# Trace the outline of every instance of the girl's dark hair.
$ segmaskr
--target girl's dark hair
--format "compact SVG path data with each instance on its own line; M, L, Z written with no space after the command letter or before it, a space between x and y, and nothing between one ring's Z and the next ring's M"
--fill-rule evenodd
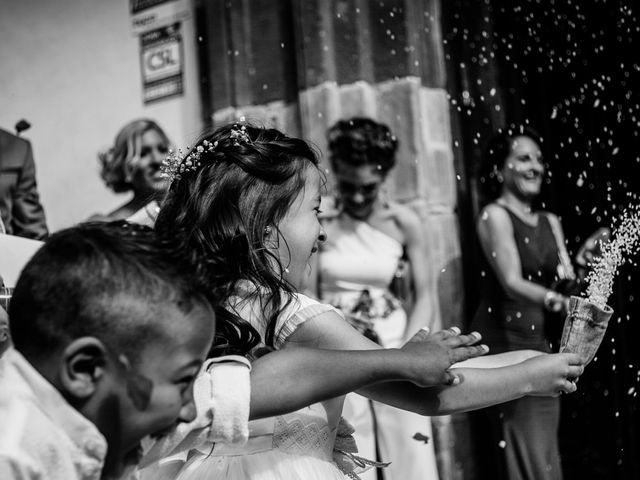
M516 125L512 124L506 127L501 128L491 137L486 146L478 166L476 173L481 201L481 207L496 199L500 195L501 189L501 183L498 179L498 173L503 168L506 158L510 155L514 139L522 136L527 137L535 141L538 145L542 145L542 137L532 128L526 125Z
M388 126L368 118L360 117L355 117L350 119L338 121L327 133L328 141L329 156L332 167L335 171L338 162L352 166L375 165L384 176L395 164L395 155L397 148L397 139L391 132Z
M206 140L216 145L214 149L200 154L200 166L194 171L188 171L172 183L156 223L156 229L161 232L182 235L187 245L200 257L200 274L211 287L217 297L223 300L233 295L240 280L247 280L260 289L261 304L268 321L265 342L269 346L273 346L277 316L291 299L290 294L295 290L282 276L283 268L275 252L265 244L267 229L275 229L305 185L305 170L310 166L318 167L318 159L313 149L303 140L289 137L277 130L258 127L243 123L248 139L234 137L240 129L240 125L230 124L202 136L195 145L201 145ZM249 323L223 308L218 306L216 338L212 354L247 353L260 342L260 335Z

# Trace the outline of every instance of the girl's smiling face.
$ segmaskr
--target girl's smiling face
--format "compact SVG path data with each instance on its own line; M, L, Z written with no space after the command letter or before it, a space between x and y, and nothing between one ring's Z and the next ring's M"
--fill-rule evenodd
M516 195L521 198L530 200L536 197L540 192L543 176L545 171L542 161L542 156L539 145L533 140L526 136L519 136L514 138L511 147L511 152L505 161L501 172L504 183L504 187Z
M282 266L284 278L293 285L296 289L301 290L310 271L309 259L318 249L318 245L326 239L326 235L318 219L320 208L321 177L317 168L310 164L305 170L305 185L291 205L286 215L278 224L278 228L271 231L267 240L268 245L273 245L277 250L278 257Z

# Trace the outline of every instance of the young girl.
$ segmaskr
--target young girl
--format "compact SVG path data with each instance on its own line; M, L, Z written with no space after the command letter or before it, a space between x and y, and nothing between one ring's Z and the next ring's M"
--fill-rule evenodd
M315 154L304 141L288 137L276 130L259 128L240 123L226 126L202 137L186 158L173 158L169 170L175 178L155 227L163 232L183 235L195 253L201 256L202 272L223 301L223 309L218 310L217 337L213 348L221 353L242 352L252 355L256 350L307 347L341 350L369 350L382 348L355 331L333 307L319 303L299 293L309 272L309 260L325 237L318 220L322 179ZM338 456L340 467L332 460L343 396L309 406L291 414L250 422L250 439L242 448L206 443L193 450L177 479L344 479L343 471L353 470L345 456ZM582 370L577 355L556 354L536 356L511 366L487 369L459 368L456 384L421 388L410 382L400 381L376 383L357 390L367 397L425 415L437 415L479 408L531 394L552 395L576 390L569 378L578 377Z

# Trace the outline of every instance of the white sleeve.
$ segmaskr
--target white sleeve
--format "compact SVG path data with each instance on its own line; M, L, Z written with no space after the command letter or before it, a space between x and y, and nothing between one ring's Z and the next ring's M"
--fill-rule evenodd
M290 335L303 323L327 312L331 310L343 318L343 314L332 306L328 304L321 303L303 294L294 294L291 300L282 311L276 325L276 332L274 344L276 349L280 349L287 340Z
M145 468L153 463L180 460L186 460L188 451L206 442L242 444L247 441L249 433L248 427L250 404L250 362L242 356L231 355L207 360L204 364L194 383L194 400L197 412L197 418L189 423L181 423L170 433L155 441L145 453L138 468Z
M237 444L244 444L248 439L249 431L248 427L250 408L250 398L251 394L250 385L250 364L246 358L239 356L228 356L211 360L207 369L210 383L210 401L209 406L212 417L212 425L209 440L219 442ZM194 399L198 405L197 395L207 396L206 388L201 392L196 392L194 387Z
M13 456L0 454L0 478L3 480L39 480L43 478L43 475L30 465L23 463Z

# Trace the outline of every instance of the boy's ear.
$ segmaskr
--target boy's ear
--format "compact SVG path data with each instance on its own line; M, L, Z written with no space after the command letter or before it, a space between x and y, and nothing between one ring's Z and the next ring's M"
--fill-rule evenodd
M60 381L67 394L80 400L88 399L95 393L99 382L104 378L107 366L107 349L101 341L93 337L82 337L72 341L63 351L59 375Z

